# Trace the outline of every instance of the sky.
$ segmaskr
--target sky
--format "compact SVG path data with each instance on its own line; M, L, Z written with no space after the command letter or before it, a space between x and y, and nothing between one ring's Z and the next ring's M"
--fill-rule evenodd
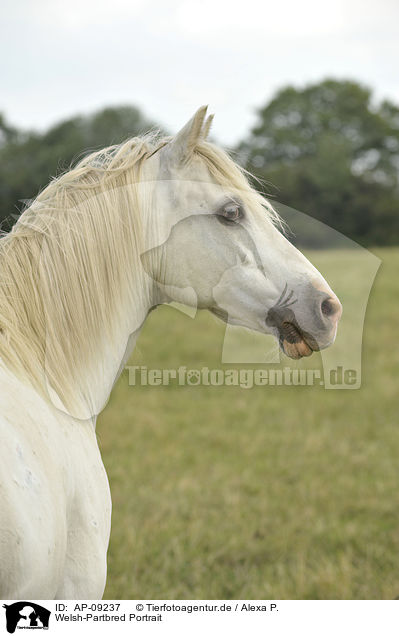
M399 0L278 0L274 2L254 0L40 0L2 0L0 31L0 110L12 124L25 128L42 130L62 119L78 114L88 113L109 105L130 104L139 106L144 113L172 133L176 132L200 105L209 104L210 112L216 113L212 135L222 144L232 146L246 135L256 120L256 109L263 106L279 88L291 84L300 87L327 77L355 79L372 87L377 100L387 98L399 103Z

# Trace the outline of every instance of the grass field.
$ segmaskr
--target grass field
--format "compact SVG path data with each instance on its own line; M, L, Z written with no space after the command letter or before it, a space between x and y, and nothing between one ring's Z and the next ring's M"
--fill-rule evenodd
M399 249L373 250L383 261L369 300L364 334L362 387L358 390L326 390L322 387L257 387L247 390L237 387L175 386L129 386L127 372L123 373L98 424L99 442L110 481L113 501L113 516L106 598L201 599L267 598L292 599L390 599L399 595L399 519L398 348ZM149 315L132 362L153 368L208 367L221 368L220 358L225 326L203 311L194 320L171 308L163 307ZM356 281L341 271L346 284L344 310L356 294ZM340 253L327 251L320 259L339 271Z

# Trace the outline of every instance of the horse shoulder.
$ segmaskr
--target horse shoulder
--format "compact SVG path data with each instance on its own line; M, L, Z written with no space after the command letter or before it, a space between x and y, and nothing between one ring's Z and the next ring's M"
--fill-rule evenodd
M71 577L81 579L90 560L106 554L110 522L110 501L108 483L98 447L93 423L77 421L51 407L34 392L0 370L0 438L2 442L0 453L0 506L2 513L0 520L0 559L2 566L0 577L0 598L28 596L39 598L50 598L56 596L66 578L71 579L67 571L74 559L81 557L81 574Z

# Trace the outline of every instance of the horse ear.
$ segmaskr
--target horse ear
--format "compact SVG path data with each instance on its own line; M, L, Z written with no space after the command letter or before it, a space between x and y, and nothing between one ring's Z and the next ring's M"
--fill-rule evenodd
M213 122L214 116L214 114L210 114L207 118L202 129L201 136L204 140L206 140L208 136Z
M186 162L191 156L198 141L202 136L202 130L207 110L207 106L201 106L194 115L184 127L179 131L170 144L170 151L173 162L178 164Z

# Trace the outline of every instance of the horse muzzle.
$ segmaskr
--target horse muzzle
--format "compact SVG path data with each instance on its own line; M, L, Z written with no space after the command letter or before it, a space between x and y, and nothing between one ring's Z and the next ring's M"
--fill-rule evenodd
M310 356L314 352L328 347L334 342L337 329L337 325L342 314L342 307L337 297L330 293L321 292L313 287L313 293L308 295L305 302L301 305L297 299L292 300L292 295L288 295L285 302L280 298L276 305L267 312L266 325L277 330L280 347L287 356L294 359Z

